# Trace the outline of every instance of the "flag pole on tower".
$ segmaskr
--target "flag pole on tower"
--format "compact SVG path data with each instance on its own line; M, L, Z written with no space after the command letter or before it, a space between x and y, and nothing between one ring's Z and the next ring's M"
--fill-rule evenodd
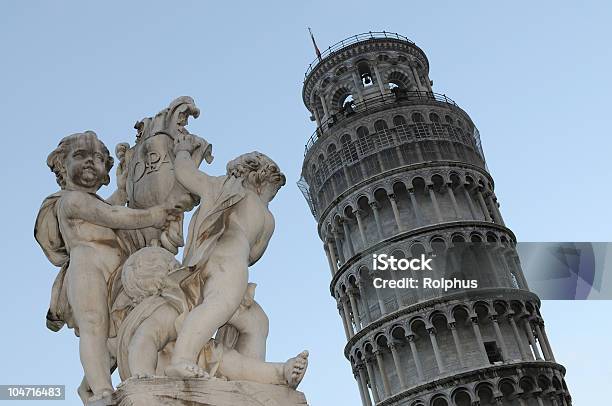
M322 57L321 58L321 53L317 45L313 34L310 27L308 27L308 28L310 35L318 60L321 61Z

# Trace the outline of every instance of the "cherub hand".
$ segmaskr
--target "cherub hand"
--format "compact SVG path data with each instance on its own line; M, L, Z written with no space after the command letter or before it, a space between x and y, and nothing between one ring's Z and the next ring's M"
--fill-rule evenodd
M174 151L175 155L182 151L186 151L191 154L194 150L200 146L200 142L193 136L189 134L179 134L175 137L174 144Z
M117 185L117 189L124 191L126 190L127 179L128 171L127 169L126 154L130 147L128 143L121 143L116 146L115 151L116 155L120 162L116 170Z
M153 227L160 229L167 229L170 223L174 221L178 221L180 218L180 211L176 208L164 206L154 206L149 210L153 218L154 223Z

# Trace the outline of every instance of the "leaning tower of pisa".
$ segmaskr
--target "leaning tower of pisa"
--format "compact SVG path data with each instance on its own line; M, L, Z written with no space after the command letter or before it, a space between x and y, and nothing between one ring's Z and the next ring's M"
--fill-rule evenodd
M433 92L428 59L421 49L402 35L381 32L353 36L330 47L307 69L303 87L303 100L317 129L307 142L300 185L317 223L317 230L331 269L330 294L335 298L347 340L344 352L350 362L363 405L456 406L484 405L565 406L572 403L564 378L565 369L556 362L545 330L538 297L529 291L515 251L516 237L504 223L494 191L494 180L488 172L477 129L467 113L447 96ZM477 288L392 288L375 288L374 280L398 280L411 277L422 283L424 273L417 275L414 270L373 270L373 254L393 255L396 259L427 256L435 259L431 279L478 280Z

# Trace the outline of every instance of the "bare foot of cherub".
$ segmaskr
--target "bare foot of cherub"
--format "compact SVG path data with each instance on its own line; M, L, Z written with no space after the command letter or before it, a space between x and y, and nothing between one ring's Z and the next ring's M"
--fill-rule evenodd
M113 391L112 389L106 389L97 394L95 394L88 399L87 403L93 403L105 398L109 397L112 395Z
M201 378L208 379L209 375L200 367L196 364L185 360L181 360L181 361L174 363L166 368L165 371L166 375L171 377L188 378Z
M303 351L295 357L290 359L285 362L284 371L284 375L286 380L289 387L293 389L297 388L297 387L302 380L305 374L308 364L308 351Z

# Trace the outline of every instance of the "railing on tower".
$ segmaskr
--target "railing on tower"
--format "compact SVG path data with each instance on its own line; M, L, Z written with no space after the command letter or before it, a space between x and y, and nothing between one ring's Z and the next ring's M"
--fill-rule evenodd
M322 52L321 53L321 57L316 59L310 63L305 74L305 79L314 69L314 68L326 58L335 52L342 49L347 46L360 42L372 39L384 39L382 38L395 39L405 41L411 44L415 43L404 36L397 33L393 33L384 31L380 32L370 32L358 34L347 38L332 45Z
M408 91L396 88L392 90L393 94L379 95L363 99L363 101L354 101L348 104L335 114L331 114L327 119L320 123L320 125L315 131L306 143L304 155L306 155L315 142L319 140L325 130L330 128L344 119L352 116L356 114L366 112L384 105L399 103L404 102L408 104L421 102L427 100L449 104L456 107L460 107L454 101L443 94L423 91Z

